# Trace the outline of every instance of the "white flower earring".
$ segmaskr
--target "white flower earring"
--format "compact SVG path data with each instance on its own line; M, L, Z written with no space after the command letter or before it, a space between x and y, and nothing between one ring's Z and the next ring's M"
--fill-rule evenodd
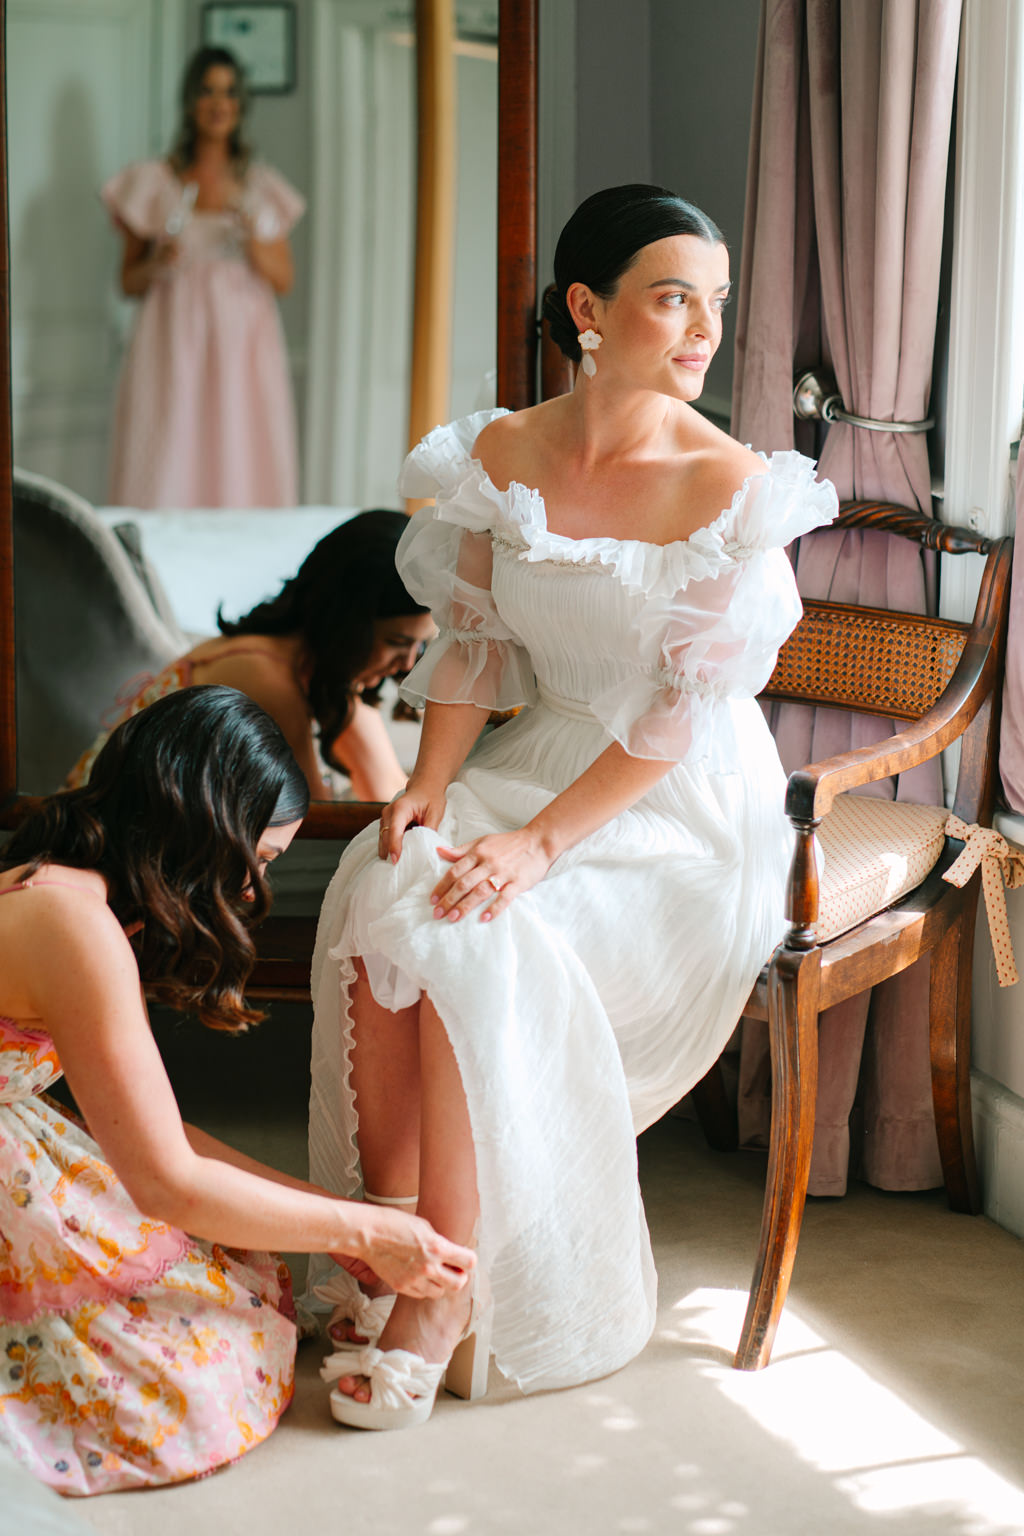
M596 373L596 362L592 354L602 345L603 337L591 327L578 334L578 342L583 353L581 365L583 373L592 378Z

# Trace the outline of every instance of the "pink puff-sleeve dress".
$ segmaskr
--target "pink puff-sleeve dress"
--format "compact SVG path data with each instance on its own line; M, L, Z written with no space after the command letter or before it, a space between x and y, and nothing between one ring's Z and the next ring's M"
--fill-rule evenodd
M146 241L176 240L179 258L156 279L143 297L119 382L113 427L109 497L112 504L139 508L294 507L298 498L294 411L284 340L275 294L246 258L242 224L236 212L195 212L190 191L164 159L132 163L105 184L100 195L118 227ZM285 237L304 211L304 199L271 167L255 163L246 171L240 205L259 239L270 241Z

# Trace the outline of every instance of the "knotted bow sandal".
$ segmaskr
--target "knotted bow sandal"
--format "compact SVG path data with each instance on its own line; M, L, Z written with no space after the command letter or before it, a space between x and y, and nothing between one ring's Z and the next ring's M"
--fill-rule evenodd
M324 1360L320 1375L328 1384L346 1376L363 1376L369 1381L371 1396L367 1404L334 1388L329 1396L332 1415L338 1422L368 1430L385 1430L418 1426L430 1418L441 1382L454 1395L470 1401L485 1395L489 1360L489 1314L484 1315L475 1295L469 1321L448 1362L433 1363L403 1349L381 1350L374 1344L344 1344Z
M335 1330L347 1322L369 1345L376 1343L389 1317L396 1298L394 1293L373 1297L369 1296L350 1272L339 1266L328 1279L314 1287L314 1293L319 1299L332 1304L333 1308L327 1327L327 1332L331 1339L340 1345L362 1346L341 1337Z

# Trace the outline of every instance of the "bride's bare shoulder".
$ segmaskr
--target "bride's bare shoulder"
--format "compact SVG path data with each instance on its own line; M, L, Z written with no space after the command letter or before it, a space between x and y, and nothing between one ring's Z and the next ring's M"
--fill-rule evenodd
M479 461L495 485L505 489L513 480L530 484L538 464L544 460L547 445L558 430L557 422L562 413L560 400L549 400L538 405L497 417L483 428L474 442L472 456Z
M740 489L747 478L764 473L765 465L763 458L708 421L702 420L698 432L688 445L687 466L690 477L699 483L702 497L706 496L710 502L727 506L735 492Z

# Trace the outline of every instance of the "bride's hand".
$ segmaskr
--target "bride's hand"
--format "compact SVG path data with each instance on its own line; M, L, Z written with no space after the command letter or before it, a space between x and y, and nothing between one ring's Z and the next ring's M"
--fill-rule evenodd
M401 853L404 834L409 827L421 825L435 830L439 825L445 809L444 789L418 785L411 779L405 790L386 806L382 814L379 829L378 854L382 860L389 859L396 864Z
M456 921L484 902L491 903L480 919L489 922L508 907L516 896L528 890L543 879L553 860L536 835L527 827L510 833L490 834L454 849L438 848L438 853L451 864L431 894L435 918Z
M476 1263L476 1253L443 1237L423 1218L404 1211L366 1205L362 1210L366 1222L361 1245L363 1264L385 1289L420 1298L432 1298L459 1291L468 1281ZM350 1258L344 1265L361 1278ZM340 1255L334 1254L335 1261L340 1261Z

